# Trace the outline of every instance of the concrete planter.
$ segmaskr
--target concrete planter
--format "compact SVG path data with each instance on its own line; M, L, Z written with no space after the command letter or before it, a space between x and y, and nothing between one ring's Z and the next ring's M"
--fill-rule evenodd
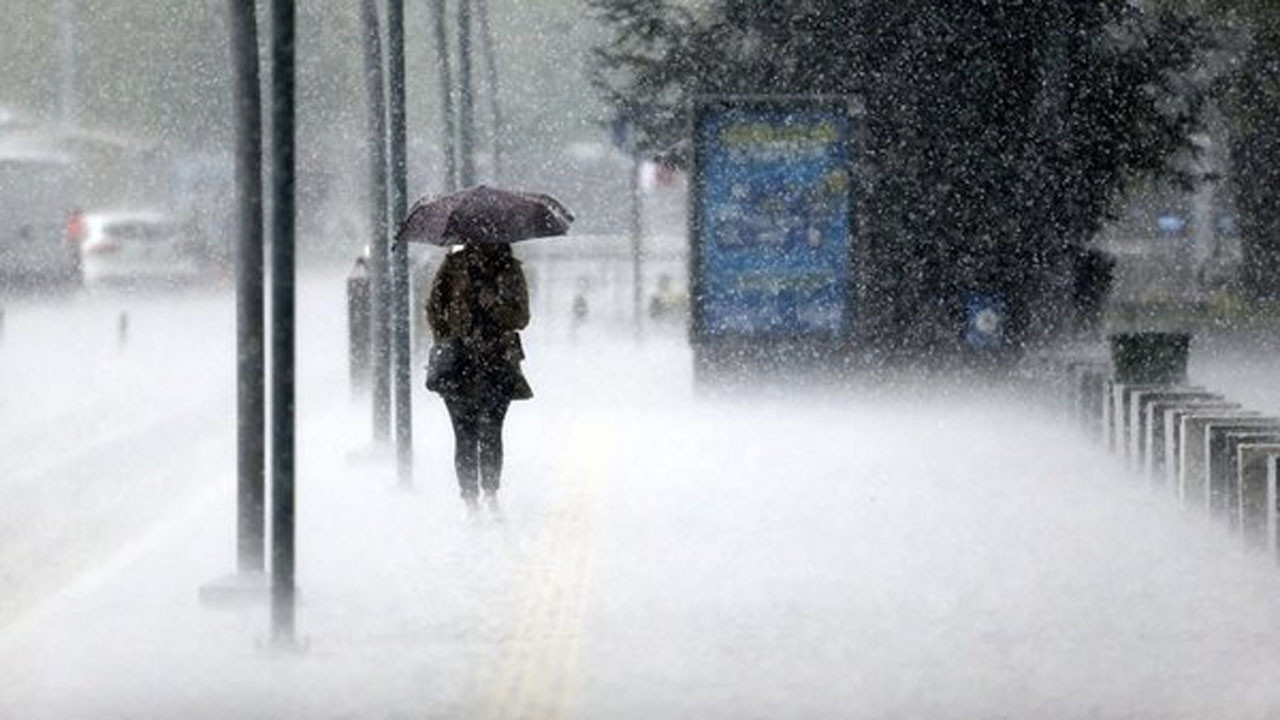
M1135 332L1110 335L1111 356L1116 382L1133 385L1176 385L1185 384L1187 376L1187 362L1191 337L1189 333L1179 332Z

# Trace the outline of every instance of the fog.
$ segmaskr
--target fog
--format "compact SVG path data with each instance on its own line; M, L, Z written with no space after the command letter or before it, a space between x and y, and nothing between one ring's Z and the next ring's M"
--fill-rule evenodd
M1268 717L1280 702L1272 682L1280 633L1280 577L1219 529L1128 474L1054 414L997 384L882 383L759 395L697 393L682 330L653 324L639 343L625 327L590 321L574 329L568 312L542 312L525 336L536 399L511 409L503 523L466 519L452 478L450 433L439 398L417 389L414 489L397 488L391 463L370 453L369 405L348 386L342 277L332 272L304 277L299 330L299 630L305 648L295 654L270 649L265 605L211 607L197 602L197 590L231 570L234 546L233 314L228 293L218 289L155 295L105 294L8 306L2 362L5 602L0 620L1 715L18 718L139 717L525 717L825 717Z

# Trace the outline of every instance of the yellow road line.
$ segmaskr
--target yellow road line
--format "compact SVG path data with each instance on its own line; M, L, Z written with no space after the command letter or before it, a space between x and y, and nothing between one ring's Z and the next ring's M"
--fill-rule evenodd
M490 690L486 717L495 720L551 720L567 717L574 699L594 552L594 520L596 499L607 476L613 442L601 426L578 421L569 435L556 471L563 498L550 515L547 526L535 542L524 586L520 615L514 632L505 647L502 669Z

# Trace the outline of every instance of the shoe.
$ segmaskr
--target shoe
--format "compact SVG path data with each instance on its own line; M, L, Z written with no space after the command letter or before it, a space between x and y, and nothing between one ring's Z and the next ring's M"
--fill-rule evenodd
M473 521L478 520L480 513L480 505L477 496L473 494L463 495L464 502L466 509L466 515L468 519Z
M497 521L503 520L503 515L501 507L497 497L496 492L486 492L484 498L484 504L490 516Z

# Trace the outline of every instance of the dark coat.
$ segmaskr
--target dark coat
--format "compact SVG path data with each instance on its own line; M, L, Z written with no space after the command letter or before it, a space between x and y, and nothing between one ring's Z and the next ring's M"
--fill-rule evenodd
M462 358L461 379L456 389L440 393L452 397L479 401L486 398L514 400L531 398L532 392L520 368L524 355L518 332L529 323L529 304L526 280L519 262L507 249L481 248L469 245L446 256L434 278L426 308L427 319L436 342L460 337L465 351Z

